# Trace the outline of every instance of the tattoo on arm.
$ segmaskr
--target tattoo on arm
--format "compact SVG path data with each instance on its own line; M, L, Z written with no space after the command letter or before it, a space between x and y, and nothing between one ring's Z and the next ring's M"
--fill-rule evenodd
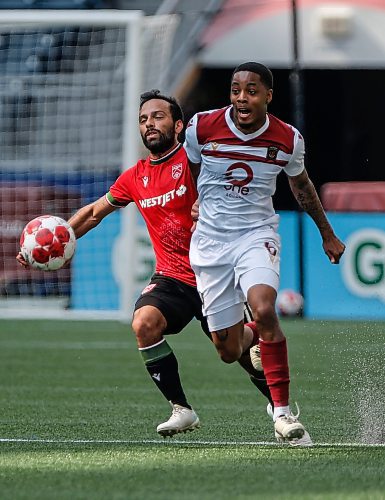
M311 181L300 183L291 186L294 195L301 208L310 215L315 222L321 233L332 230L331 228L317 193Z
M311 193L303 191L299 191L296 197L297 201L303 210L309 213L312 213L316 211L319 205L317 198L313 196L312 195Z

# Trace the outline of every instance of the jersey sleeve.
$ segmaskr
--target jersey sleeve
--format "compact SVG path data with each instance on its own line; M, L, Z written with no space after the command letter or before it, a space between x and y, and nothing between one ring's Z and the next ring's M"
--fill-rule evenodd
M188 159L193 163L201 163L201 148L198 142L197 133L198 116L196 113L189 122L186 129L185 136L185 141L184 146Z
M292 155L290 160L284 168L285 173L289 176L293 177L299 175L305 168L304 160L305 152L304 140L298 130L294 129L295 134L294 137L294 146Z
M121 174L116 180L109 190L106 194L106 199L109 204L115 207L124 207L134 200L133 199L131 191L132 183L132 175L133 169L129 169Z

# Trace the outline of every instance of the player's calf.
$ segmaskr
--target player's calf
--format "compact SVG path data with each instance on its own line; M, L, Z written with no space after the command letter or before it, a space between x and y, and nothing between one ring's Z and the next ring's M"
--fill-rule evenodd
M244 328L243 321L242 321L230 327L216 330L212 332L212 338L216 348L222 360L226 363L232 363L239 360L244 351L243 340L243 336Z

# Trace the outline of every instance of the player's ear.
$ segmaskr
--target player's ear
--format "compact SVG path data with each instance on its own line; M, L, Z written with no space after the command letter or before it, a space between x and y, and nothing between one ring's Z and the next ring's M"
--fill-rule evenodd
M272 102L273 93L273 89L269 89L267 93L266 101L266 105L270 104L271 100Z
M177 120L175 123L175 131L178 135L179 134L183 131L184 125L182 120Z

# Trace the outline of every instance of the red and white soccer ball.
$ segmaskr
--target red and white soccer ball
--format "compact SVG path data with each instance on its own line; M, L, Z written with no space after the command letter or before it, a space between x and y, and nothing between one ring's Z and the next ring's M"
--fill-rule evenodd
M67 222L59 217L50 215L43 215L32 220L24 227L20 240L20 251L24 258L33 268L46 271L50 271L57 270L64 266L72 257L75 251L76 243L76 238L73 230Z
M303 310L304 301L302 295L294 290L288 289L284 289L279 291L277 295L276 306L277 311L280 316L287 317L294 317L300 315Z

